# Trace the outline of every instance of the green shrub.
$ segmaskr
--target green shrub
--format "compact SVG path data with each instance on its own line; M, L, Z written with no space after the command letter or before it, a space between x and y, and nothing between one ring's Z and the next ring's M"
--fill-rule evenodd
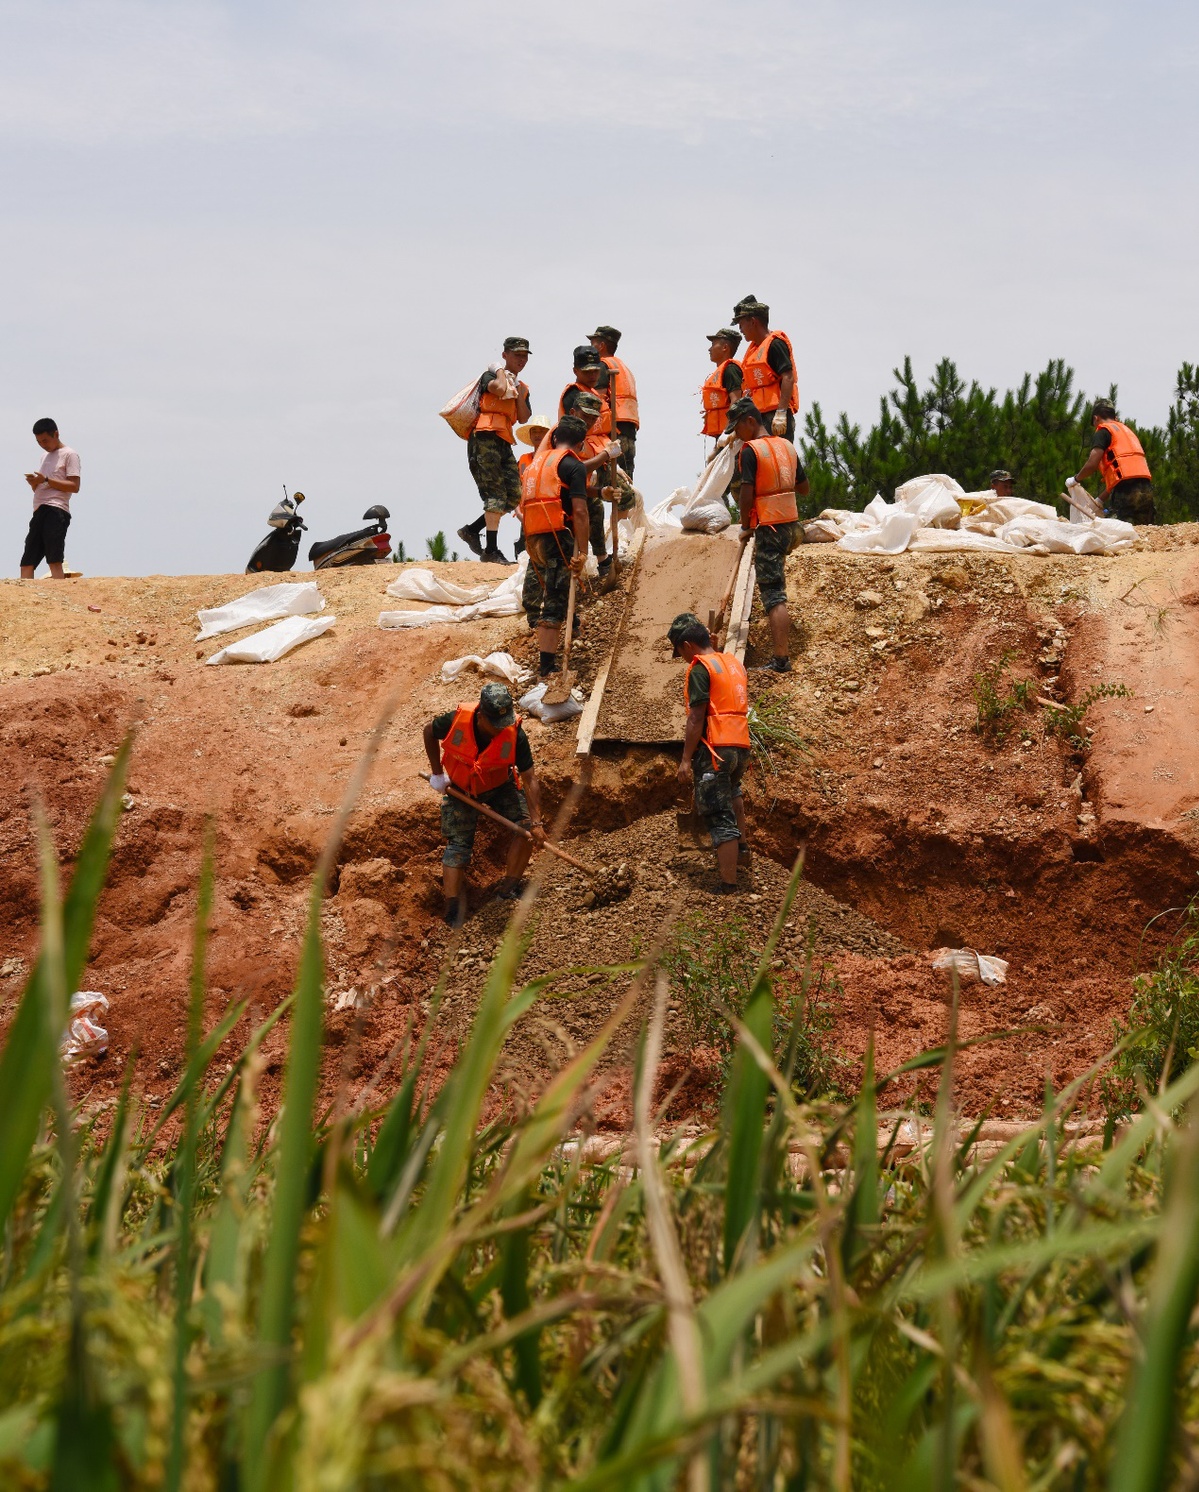
M1003 693L1007 671L1017 655L1010 651L1004 653L995 663L975 675L973 690L976 707L975 733L996 745L1002 744L1015 726L1020 716L1031 709L1036 686L1032 680L1012 680Z
M1049 706L1044 709L1045 732L1049 736L1057 736L1067 742L1074 751L1086 753L1090 748L1090 734L1083 723L1086 713L1097 701L1107 698L1133 698L1133 691L1121 682L1117 683L1103 683L1093 686L1086 691L1076 704L1068 706Z

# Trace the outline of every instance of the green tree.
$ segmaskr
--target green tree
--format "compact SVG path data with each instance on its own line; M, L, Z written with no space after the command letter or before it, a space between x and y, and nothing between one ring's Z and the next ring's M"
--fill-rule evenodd
M1177 375L1174 401L1168 413L1165 431L1153 430L1160 448L1152 451L1141 432L1158 492L1159 513L1166 522L1199 521L1199 364L1183 363Z

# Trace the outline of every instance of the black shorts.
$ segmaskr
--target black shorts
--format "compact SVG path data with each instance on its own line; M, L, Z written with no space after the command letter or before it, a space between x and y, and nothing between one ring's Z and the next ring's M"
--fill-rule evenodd
M30 523L20 564L22 568L35 568L43 561L54 564L62 564L64 559L66 533L71 521L71 513L51 504L43 504L34 509Z

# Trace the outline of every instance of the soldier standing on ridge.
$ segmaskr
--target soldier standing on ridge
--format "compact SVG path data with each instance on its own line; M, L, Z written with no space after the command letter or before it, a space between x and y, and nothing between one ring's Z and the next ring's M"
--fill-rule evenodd
M521 600L530 626L537 630L539 653L539 675L544 678L557 671L557 648L568 605L570 574L581 575L586 556L588 533L587 472L583 458L586 427L583 420L572 415L563 417L547 442L540 445L523 477L521 513L528 562Z
M501 517L517 509L520 499L520 479L513 448L515 421L527 421L530 413L529 389L519 378L530 356L528 339L513 336L504 339L502 363L486 370L479 380L479 413L467 442L468 465L485 507L482 517L456 531L463 542L486 562L506 564L511 563L499 552L497 537ZM486 528L486 549L480 545L480 535Z
M678 777L682 786L694 785L695 806L707 825L716 854L720 876L717 894L734 894L739 861L748 866L750 856L741 782L750 754L747 681L745 667L732 654L715 651L708 630L692 612L676 615L667 635L675 657L683 657L688 666L684 684L688 715Z
M749 344L740 361L745 392L753 401L770 433L795 441L795 418L799 405L792 346L786 333L769 329L769 307L750 294L734 306L733 318Z
M1082 484L1098 470L1105 484L1105 499L1114 517L1130 523L1151 525L1158 523L1151 475L1142 445L1136 435L1128 426L1117 420L1114 403L1106 398L1098 398L1093 405L1092 422L1095 434L1087 461L1078 473L1066 480L1067 495L1074 484Z
M615 403L616 435L620 442L622 451L620 465L631 479L634 473L637 434L639 427L639 410L635 380L626 364L615 355L622 333L613 327L601 324L589 337L589 342L601 357L609 375L598 386L602 389L611 388Z
M740 486L738 501L742 529L753 533L755 569L763 610L767 618L774 655L763 671L790 673L789 650L789 614L786 602L785 563L787 555L801 541L796 496L808 494L809 486L795 447L785 437L768 435L757 407L750 398L743 398L730 409L730 424L743 444L738 467Z
M583 454L589 475L587 501L590 518L589 532L592 551L597 560L600 580L605 581L612 569L612 558L607 552L605 515L599 477L590 475L602 465L621 457L621 447L612 436L612 411L607 399L598 391L609 374L599 354L593 347L580 345L573 350L575 381L564 389L559 401L559 420L570 414L583 419L587 427L587 446ZM602 448L607 451L602 460L594 459Z
M728 413L732 405L741 398L743 385L741 365L736 361L735 355L741 341L741 333L731 328L723 328L716 333L708 335L710 360L715 365L714 372L710 373L701 388L702 412L702 434L718 440L728 429Z

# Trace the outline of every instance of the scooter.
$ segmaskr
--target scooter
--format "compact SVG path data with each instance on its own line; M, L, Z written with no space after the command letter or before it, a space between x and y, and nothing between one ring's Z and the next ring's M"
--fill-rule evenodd
M370 564L386 561L391 552L390 536L385 529L390 510L381 505L372 505L363 515L364 519L374 520L369 527L340 535L327 541L318 541L310 547L308 557L315 569Z
M306 531L306 525L298 515L297 508L304 500L304 494L300 491L289 497L284 487L284 499L273 508L268 519L271 531L255 548L246 567L246 574L264 571L286 572L292 569L298 554L301 532Z

